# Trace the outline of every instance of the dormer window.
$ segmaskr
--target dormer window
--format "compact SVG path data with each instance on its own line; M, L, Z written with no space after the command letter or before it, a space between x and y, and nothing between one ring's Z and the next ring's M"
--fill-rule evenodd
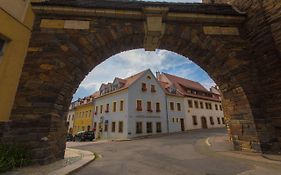
M147 83L142 83L142 91L147 91L146 84Z

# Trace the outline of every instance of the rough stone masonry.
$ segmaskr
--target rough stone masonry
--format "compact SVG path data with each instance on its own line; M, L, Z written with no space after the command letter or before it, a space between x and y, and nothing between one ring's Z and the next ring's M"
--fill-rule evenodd
M280 152L281 134L281 37L280 23L281 17L281 2L269 0L241 0L229 1L235 8L229 5L212 3L202 4L183 4L148 2L125 2L93 0L71 0L67 1L51 0L47 2L33 3L33 9L36 14L34 28L12 112L11 121L0 124L0 140L5 143L20 143L31 149L34 162L47 163L63 158L65 146L66 126L66 114L73 94L85 76L97 65L111 56L122 51L146 47L165 49L175 52L189 58L203 68L219 86L224 96L224 111L229 120L230 134L237 150L276 153ZM150 20L146 17L153 17L157 21L158 27L151 31ZM148 7L154 8L148 15L144 9ZM154 12L158 8L166 10Z

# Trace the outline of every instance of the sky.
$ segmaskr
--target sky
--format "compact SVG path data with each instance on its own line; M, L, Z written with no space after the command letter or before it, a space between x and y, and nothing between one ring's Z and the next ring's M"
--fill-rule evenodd
M154 52L147 52L142 49L137 49L120 53L113 56L109 58L102 63L95 67L85 78L81 83L75 94L73 96L73 100L87 96L88 96L97 91L102 83L107 83L113 81L115 77L124 78L132 75L144 70L149 69L154 73L157 71L168 73L195 81L200 82L204 87L209 88L215 85L214 81L210 78L208 74L197 65L187 58L170 51L164 50L157 50ZM156 1L179 2L201 2L201 0L145 0L148 1Z

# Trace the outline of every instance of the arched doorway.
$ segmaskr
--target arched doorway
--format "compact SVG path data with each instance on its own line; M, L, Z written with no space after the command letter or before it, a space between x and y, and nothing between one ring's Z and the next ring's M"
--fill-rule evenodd
M208 127L206 117L202 116L201 119L201 126L203 129L207 129Z
M280 109L271 107L280 105L280 100L276 99L270 92L267 84L277 84L273 88L275 93L280 94L280 61L269 55L271 62L267 60L266 51L260 53L249 43L242 27L246 15L240 14L228 5L223 6L224 10L217 10L220 6L208 5L209 15L202 14L207 6L196 4L190 4L180 7L174 4L156 4L162 8L147 9L143 11L144 7L156 5L148 3L142 3L128 7L125 3L117 7L123 10L113 14L106 10L98 13L97 8L107 9L112 7L112 3L97 5L93 4L84 11L85 5L73 1L71 5L64 2L51 1L43 3L34 3L33 7L37 15L29 48L18 89L11 117L13 130L24 128L26 136L32 131L36 130L39 136L35 139L25 144L31 147L42 149L38 152L34 151L33 155L35 159L47 162L62 158L64 154L65 140L57 138L64 138L66 134L65 116L73 94L85 76L97 65L112 55L124 51L139 48L153 49L158 48L172 51L189 58L201 67L216 81L224 95L224 110L228 117L228 123L237 149L242 149L243 145L250 145L248 149L254 151L276 151L281 147L278 138L280 134L280 126L272 124L272 118L280 116ZM268 72L274 72L269 82L260 78ZM186 12L195 14L195 16L183 15L182 7ZM277 101L273 103L269 100L262 101L261 99L272 99L271 96ZM47 136L48 140L43 143L39 139ZM45 155L41 154L42 150L51 154ZM45 6L53 6L51 10ZM270 50L272 54L278 52ZM66 7L62 11L61 6Z

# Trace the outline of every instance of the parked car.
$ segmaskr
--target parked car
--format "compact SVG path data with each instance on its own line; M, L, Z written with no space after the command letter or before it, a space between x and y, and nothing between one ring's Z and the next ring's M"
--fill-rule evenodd
M67 134L66 142L67 141L74 141L74 138L72 134Z
M95 137L94 131L81 131L79 132L75 135L75 136L74 140L77 141L92 141L96 138Z

